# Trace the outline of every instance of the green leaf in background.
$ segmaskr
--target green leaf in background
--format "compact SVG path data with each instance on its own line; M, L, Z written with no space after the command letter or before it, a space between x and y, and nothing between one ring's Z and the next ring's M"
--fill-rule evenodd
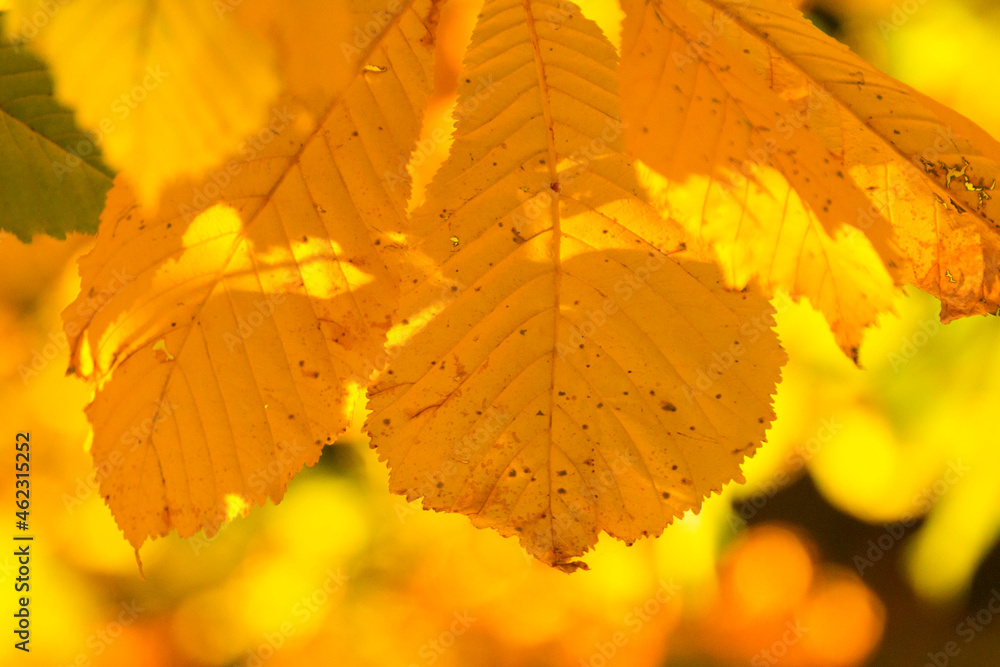
M113 172L101 161L100 150L91 137L77 126L72 111L58 103L54 97L52 79L45 65L23 47L4 40L0 45L0 230L10 231L27 243L33 235L43 233L62 239L69 232L96 233L106 194L112 184Z

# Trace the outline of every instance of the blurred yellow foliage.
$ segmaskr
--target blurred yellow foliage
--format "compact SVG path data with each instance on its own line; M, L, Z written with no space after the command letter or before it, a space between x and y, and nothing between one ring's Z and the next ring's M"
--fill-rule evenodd
M768 442L745 468L747 485L731 486L656 539L629 546L604 538L591 558L592 571L567 576L527 558L514 541L472 528L463 516L431 514L386 493L387 475L359 434L364 415L356 413L352 435L291 484L280 512L269 505L242 519L234 501L231 521L212 537L158 539L143 550L146 580L139 579L133 554L100 498L85 446L89 430L82 409L91 397L84 385L62 377L69 357L58 314L79 289L74 260L88 241L39 239L30 245L0 237L0 396L6 433L32 428L35 542L32 577L37 581L32 654L14 656L9 641L0 648L0 664L80 666L369 665L651 667L698 655L726 664L844 667L866 664L882 637L893 605L881 601L864 579L879 563L859 574L831 564L812 537L826 528L766 522L743 528L785 488L807 473L830 503L863 522L889 523L927 514L926 524L903 529L908 580L920 595L936 600L953 599L968 590L979 563L996 541L1000 527L1000 484L994 418L1000 398L1000 335L994 322L980 317L938 326L936 300L916 293L901 298L864 341L859 370L841 354L819 313L778 297L778 331L792 361L784 371ZM972 3L928 3L885 44L897 73L996 131L1000 126L999 93L978 81L979 74L941 55L959 49L970 62L994 58L1000 15L971 16ZM478 5L470 0L453 0L441 21L444 36L468 33ZM441 128L450 134L452 90L433 100L424 137ZM436 145L414 174L419 189L443 158L448 146ZM869 21L891 15L893 3L853 2ZM451 70L457 72L461 37L442 39ZM15 562L0 555L0 586L9 591ZM0 476L3 498L13 498L11 475Z

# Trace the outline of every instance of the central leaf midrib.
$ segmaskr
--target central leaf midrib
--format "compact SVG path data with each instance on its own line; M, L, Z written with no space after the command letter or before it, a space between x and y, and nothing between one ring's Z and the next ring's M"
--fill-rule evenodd
M550 244L553 267L553 335L550 371L551 375L549 421L549 492L548 496L550 525L553 520L552 513L552 494L551 451L555 444L552 438L556 387L555 383L561 307L560 296L562 271L561 262L561 222L559 214L559 187L557 165L557 155L554 137L554 121L550 103L550 97L545 69L531 5L532 0L523 0L527 28L537 73L539 93L545 124L548 155L547 163L549 174L550 187L555 194L552 198L550 212L552 224L552 238Z

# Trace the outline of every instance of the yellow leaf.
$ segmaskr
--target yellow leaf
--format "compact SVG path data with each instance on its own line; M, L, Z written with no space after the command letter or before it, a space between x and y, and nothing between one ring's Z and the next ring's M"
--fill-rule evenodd
M659 207L673 216L714 252L730 286L743 287L755 276L768 294L784 288L796 297L805 296L826 316L842 349L855 359L863 332L892 301L894 282L880 256L892 267L898 255L890 242L891 228L877 211L872 216L867 196L852 182L842 161L809 129L809 116L772 91L740 51L718 37L725 30L735 30L733 17L699 0L676 2L629 0L623 33L622 92L627 141L635 154L667 180L650 180Z
M628 542L659 533L672 520L739 475L739 463L757 447L772 416L770 400L783 356L772 330L772 308L758 293L726 291L716 266L684 259L679 229L649 206L624 151L618 106L615 48L571 3L490 0L479 17L460 84L455 144L412 222L412 244L405 257L398 325L390 334L389 367L370 388L370 432L381 457L389 461L391 489L436 510L460 512L506 536L517 535L527 550L542 561L571 572L584 564L571 560L589 550L602 530Z
M696 218L685 218L689 231L714 240L712 252L722 268L728 286L739 288L754 280L769 296L785 290L796 298L804 296L825 316L839 346L856 363L864 329L875 322L880 312L892 309L893 284L876 252L857 229L845 226L828 235L781 174L773 170L762 169L743 182L740 190L710 192L710 179L692 179L682 188L674 188L672 183L647 170L641 172L655 204L662 210L677 212L678 205L696 199L699 212ZM733 220L734 206L739 212L738 220Z
M217 14L216 3L200 0L72 0L53 4L55 11L40 10L36 0L16 0L10 28L14 36L34 37L33 46L48 61L55 78L57 95L75 109L82 124L92 130L109 163L117 170L128 172L143 202L153 204L163 185L182 174L201 174L237 148L240 142L267 119L268 106L278 96L279 83L266 42ZM75 148L81 158L94 150L87 142ZM31 17L45 13L44 22Z
M872 202L865 217L882 216L890 220L909 265L903 278L942 299L942 320L968 315L996 312L1000 304L1000 279L997 274L1000 209L994 190L1000 171L1000 144L968 119L884 74L814 27L800 13L778 0L700 0L696 3L711 12L731 16L719 39L739 48L773 90L808 115L810 128L845 163L853 180L865 191Z
M244 147L242 161L232 161L196 187L179 186L167 192L156 216L143 211L121 177L112 189L94 249L81 260L82 294L64 313L75 372L94 381L96 393L87 413L94 430L92 451L102 491L127 539L138 549L147 537L164 535L173 527L184 537L203 529L211 535L227 516L227 498L234 494L250 504L280 499L288 479L304 465L311 465L349 422L351 387L365 384L382 351L382 342L396 303L396 272L388 245L403 226L408 186L402 177L389 179L411 150L419 131L419 116L431 86L432 1L418 0L405 6L363 52L366 60L387 68L378 76L360 73L341 98L333 99L319 122L289 99L269 128Z
M325 0L243 0L224 11L224 15L233 14L243 25L259 34L271 43L279 63L285 89L301 100L321 102L344 88L350 81L353 71L345 64L355 64L372 38L370 33L381 31L405 6L402 0L354 2L347 8L344 3Z

